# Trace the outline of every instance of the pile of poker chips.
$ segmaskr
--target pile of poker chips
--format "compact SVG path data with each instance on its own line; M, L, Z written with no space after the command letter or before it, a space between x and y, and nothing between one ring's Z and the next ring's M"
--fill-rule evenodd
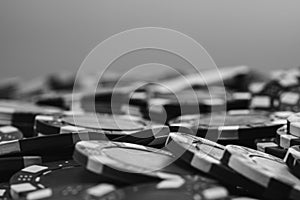
M300 199L300 120L298 95L299 79L298 69L278 72L263 82L258 82L248 68L242 66L221 70L226 71L225 88L212 78L209 86L204 86L192 76L195 84L191 89L180 83L180 78L169 75L157 79L158 83L166 83L177 92L171 93L153 84L147 84L137 89L133 89L140 80L132 78L123 82L118 88L114 88L118 76L112 76L99 83L97 90L92 92L90 88L96 81L89 75L75 82L75 73L52 74L47 77L40 77L27 83L13 79L6 81L0 87L2 92L0 99L0 199L165 199L169 198L178 199L231 200L246 199ZM112 102L113 94L116 101Z

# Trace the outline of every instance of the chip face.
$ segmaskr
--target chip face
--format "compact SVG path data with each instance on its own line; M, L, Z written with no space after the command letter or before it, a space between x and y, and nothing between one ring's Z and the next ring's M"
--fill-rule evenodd
M106 174L114 177L116 176L124 179L129 176L133 177L137 180L159 178L160 176L158 172L161 172L173 174L187 174L191 173L184 169L173 164L175 157L169 151L156 149L135 144L129 143L102 141L83 141L77 143L75 149L74 156L73 156L76 161L84 166L90 171L97 174Z

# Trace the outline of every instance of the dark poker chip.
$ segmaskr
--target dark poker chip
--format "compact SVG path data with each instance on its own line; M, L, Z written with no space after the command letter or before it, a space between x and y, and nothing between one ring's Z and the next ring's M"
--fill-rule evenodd
M276 143L276 139L275 138L271 138L269 139L259 139L254 142L256 142L256 146L258 151L264 152L282 159L284 158L287 152L287 150L281 147Z
M205 113L217 110L232 109L246 109L249 107L249 103L251 99L251 94L246 92L233 92L225 91L215 86L211 93L206 89L184 90L179 92L168 94L155 94L153 98L148 101L149 107L149 116L152 120L159 121L164 120L159 118L166 112L166 119L167 123L171 118L172 119L181 115L190 114L194 114L199 113L200 110Z
M113 178L116 177L130 183L134 183L154 180L167 179L180 175L187 175L193 173L184 168L173 163L175 158L169 151L144 146L130 143L115 142L107 141L102 141L83 141L76 144L73 157L75 161L76 161L82 165L88 170L96 174L105 175Z
M104 184L100 184L87 190L86 200L102 200L106 199L123 200L141 200L139 199L148 200L152 200L154 199L159 200L172 199L183 200L190 199L213 200L223 200L227 199L229 195L227 189L217 183L215 180L201 176L191 176L179 177L174 179L168 180L164 180L160 182L135 185L122 188L118 189L111 185Z
M206 174L208 174L216 178L223 183L228 186L235 187L241 187L249 193L255 196L257 196L263 192L263 188L242 176L236 173L231 169L220 162L221 159L225 150L225 146L216 143L202 138L183 133L170 133L170 135L166 146L174 155L178 157L180 161L185 163Z
M292 146L296 145L300 145L300 138L296 136L292 135L287 132L287 126L283 126L277 130L277 136L276 136L278 143L279 146L285 149L287 149L291 147Z
M111 184L115 183L109 179L105 177L96 177L92 174L85 170L81 167L75 162L71 160L61 161L40 164L38 165L32 165L21 170L12 176L10 180L10 192L13 198L16 199L22 198L23 199L83 199L83 194L85 190L102 182ZM121 184L116 182L117 186Z
M18 128L11 126L2 126L4 127L0 127L0 143L2 142L14 140L21 139L23 138L23 134Z
M82 132L78 133L74 132L72 133L68 133L57 135L53 135L36 137L10 141L0 144L0 156L13 155L20 155L24 156L33 155L39 155L43 156L57 154L57 155L64 154L64 151L71 152L75 145L78 141L87 140L102 140L107 138L103 133L97 132Z
M106 136L110 139L114 139L120 137L126 138L128 142L134 142L134 140L142 140L148 138L155 138L168 135L169 131L168 127L164 125L156 124L138 117L127 115L94 114L90 113L75 114L71 112L67 113L61 115L45 116L41 115L36 117L35 130L37 133L41 133L45 135L53 134L57 134L71 132L93 131L95 132L99 131L102 133L104 132Z
M232 110L226 112L218 113L214 113L199 115L185 115L177 118L170 123L170 125L178 127L182 126L190 128L196 132L198 136L205 138L211 138L221 140L245 140L263 138L274 137L277 129L286 123L286 120L283 118L286 116L286 112L271 112L251 110Z
M291 173L286 165L283 160L268 154L248 148L240 146L234 145L227 145L225 151L221 160L221 162L243 176L254 182L265 189L260 195L265 198L270 199L290 199L295 200L300 198L300 180Z
M1 100L0 103L0 125L10 125L15 126L20 129L23 133L25 137L29 137L34 136L34 132L33 129L35 116L42 114L46 115L49 114L59 113L62 111L61 110L53 107L49 107L39 106L32 103L20 101L12 100ZM24 131L23 130L24 127L24 130L28 130L29 128L29 131Z
M287 153L284 159L285 162L294 175L296 175L299 179L300 177L300 147L298 144L297 146L293 146L288 149L287 152Z

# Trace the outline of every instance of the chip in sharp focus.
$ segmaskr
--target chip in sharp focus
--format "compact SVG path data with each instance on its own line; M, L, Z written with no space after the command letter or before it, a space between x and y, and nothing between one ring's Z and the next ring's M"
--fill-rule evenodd
M263 188L255 184L251 181L236 173L233 170L221 164L220 159L222 158L225 148L225 146L220 145L214 142L198 137L183 133L170 133L166 146L180 161L185 163L191 166L200 171L210 175L216 178L228 186L238 187L237 186L245 188L249 192L254 195L257 195L263 192Z
M135 183L142 181L154 180L171 177L175 174L181 174L186 175L191 173L191 172L174 164L174 158L173 154L166 150L156 149L135 144L127 143L104 141L83 141L76 144L73 157L75 161L76 161L82 165L88 170L96 174L104 174L113 178L116 177L128 182Z
M75 114L71 112L66 112L62 115L45 116L41 115L36 117L35 128L36 132L44 134L57 134L69 132L96 131L105 132L106 136L110 139L112 139L123 136L133 136L137 138L143 139L154 136L158 137L168 135L169 131L168 127L164 125L156 124L138 117L127 115L121 115L99 114L89 113Z
M244 147L235 145L227 145L221 161L224 165L228 166L238 173L251 180L260 186L264 187L265 191L261 195L266 198L271 199L291 199L295 200L300 198L300 180L291 173L286 165L283 160L268 154Z
M257 150L263 152L264 152L282 159L284 158L287 152L287 150L281 147L276 143L276 139L275 138L272 138L268 139L258 139L255 141Z
M177 118L170 123L171 126L184 126L190 128L196 132L198 136L206 138L211 138L214 140L245 140L261 138L274 137L277 129L286 123L286 120L282 118L282 112L250 111L252 110L231 110L231 111L220 113L215 113L199 115L185 115Z
M300 178L300 147L298 144L297 146L293 146L289 148L286 155L284 159L285 162L292 172L294 174L299 178Z
M98 132L82 132L78 133L74 132L72 133L68 133L56 135L43 136L23 139L10 141L0 144L0 156L11 155L11 154L16 155L45 155L57 153L59 155L64 153L67 148L74 148L75 144L79 141L86 140L101 140L106 139L105 135Z
M196 175L198 176L190 176L180 177L169 180L164 180L160 182L152 183L147 183L125 187L125 188L116 189L114 186L105 184L100 184L87 190L86 200L114 199L123 200L127 199L134 200L154 200L152 199L161 200L170 199L185 200L190 199L213 200L225 200L229 195L227 189L220 185L212 179Z
M21 139L23 138L23 134L22 133L18 128L11 126L2 126L4 127L0 127L0 143L2 142L14 140Z
M297 137L300 137L300 113L296 113L288 117L287 122L287 132Z
M97 184L102 182L107 183L113 184L110 180L105 177L96 177L92 174L86 171L75 162L71 160L61 161L39 164L41 165L32 165L21 170L12 176L10 180L10 191L13 198L16 199L20 198L25 199L43 199L47 198L54 199L83 199L82 194L84 190Z

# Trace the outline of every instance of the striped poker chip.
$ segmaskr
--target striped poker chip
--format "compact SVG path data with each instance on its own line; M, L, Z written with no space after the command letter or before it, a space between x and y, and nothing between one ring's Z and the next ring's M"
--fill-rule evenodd
M268 154L248 148L240 146L234 145L227 145L221 161L225 165L229 167L238 173L259 185L264 187L265 191L261 194L266 198L273 199L295 199L295 200L300 198L300 180L291 173L286 165L283 160Z
M127 115L94 114L92 113L82 113L66 112L62 115L55 115L49 116L40 115L36 117L35 122L35 131L42 134L46 135L73 132L80 132L91 131L104 133L110 139L114 139L120 137L126 138L130 142L142 140L148 138L164 136L168 135L169 129L167 126L154 123L151 122L138 117Z
M177 174L190 174L191 172L177 166L173 163L175 158L172 153L167 151L130 143L126 143L105 141L99 141L83 141L76 144L73 156L74 160L78 162L88 170L99 175L103 175L114 178L117 178L125 182L134 183L152 180L170 179Z
M10 141L0 144L0 156L4 156L13 154L22 155L37 155L58 154L62 154L69 148L73 148L78 141L87 140L102 140L107 139L105 135L98 132L82 132L78 133L74 132L72 133L68 133L57 135L53 135L36 137Z
M260 139L256 140L256 146L258 151L264 152L282 159L284 158L287 152L287 150L281 147L276 143L276 139L274 138L270 138L272 139Z
M64 160L66 161L61 161L39 164L32 165L24 168L19 171L12 176L9 182L10 186L10 192L13 199L42 199L47 198L60 199L68 197L71 199L76 197L86 186L90 187L96 185L96 179L92 175L87 173L75 162L71 160ZM59 179L59 185L57 182Z
M61 111L62 110L52 107L39 106L29 102L12 100L0 100L0 125L11 125L16 127L20 129L25 137L30 137L35 136L33 129L35 116L42 114L46 115L49 114L60 113Z
M296 145L300 145L300 138L291 134L290 135L287 131L287 126L282 126L284 127L279 128L276 133L277 134L276 136L278 143L279 146L285 149L287 149L291 147L292 146Z
M248 190L251 194L255 195L263 193L264 189L260 186L240 175L221 163L220 160L222 157L225 150L225 146L216 143L203 138L198 137L183 133L170 133L166 147L182 162L200 171L210 175L216 178L220 181L227 185L235 187L239 186Z
M299 178L300 178L300 146L298 145L297 145L289 148L286 155L284 159L285 162L292 172L294 174Z
M277 129L286 123L286 120L281 117L283 116L282 112L273 112L250 110L234 110L220 113L214 113L199 115L185 115L177 118L170 123L171 126L184 126L190 128L196 132L198 136L206 138L206 137L221 140L242 140L262 138L274 137Z
M23 138L23 133L17 128L13 126L2 126L4 127L0 127L0 143L2 142L14 140L21 139Z
M53 107L49 107L39 106L32 103L20 101L12 100L1 100L0 103L0 121L7 121L12 123L33 123L34 121L35 116L39 114L49 114L60 113L61 111L62 110Z
M104 184L100 184L87 190L87 199L110 199L112 198L121 200L130 199L154 199L158 200L173 199L183 200L190 199L213 200L224 200L228 198L229 194L226 188L216 182L215 180L198 175L192 176L180 177L176 179L168 180L164 180L159 182L151 183L146 183L130 186L123 188L118 189L112 185Z
M300 113L296 113L294 114L289 117L288 116L287 123L287 132L295 136L300 137Z
M173 93L155 93L153 97L149 100L150 114L151 116L155 114L160 115L166 112L168 116L167 115L167 120L177 117L183 114L194 114L199 113L199 109L202 112L210 112L215 109L220 109L218 110L227 109L244 109L248 108L251 98L251 94L247 92L237 92L225 91L224 88L218 87L213 87L209 89L194 89L184 90L179 92Z

